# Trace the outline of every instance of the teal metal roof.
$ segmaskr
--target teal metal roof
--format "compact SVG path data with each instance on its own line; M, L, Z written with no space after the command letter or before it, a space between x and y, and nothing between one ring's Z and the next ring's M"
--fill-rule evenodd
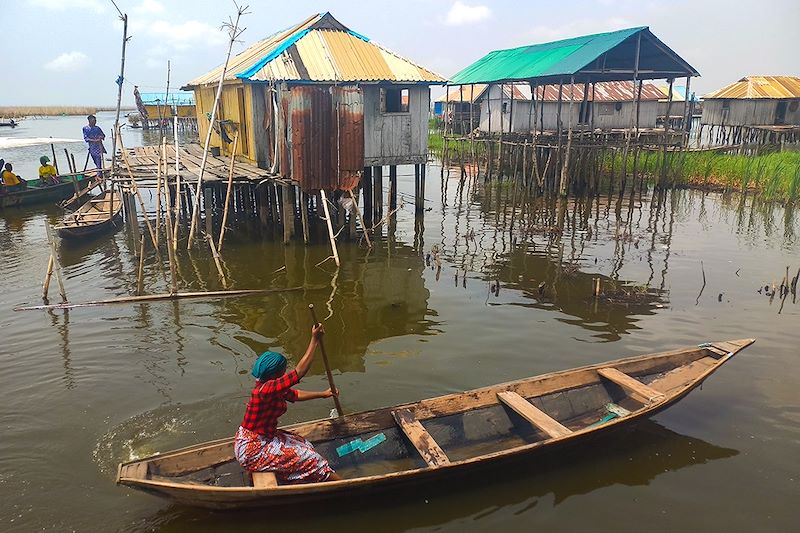
M641 79L665 78L692 75L698 75L697 71L653 35L646 26L577 37L558 41L510 49L493 51L453 76L452 84L491 83L534 80L544 82L551 82L574 76L576 81L620 81L630 79L634 63L637 35L642 34L639 69Z

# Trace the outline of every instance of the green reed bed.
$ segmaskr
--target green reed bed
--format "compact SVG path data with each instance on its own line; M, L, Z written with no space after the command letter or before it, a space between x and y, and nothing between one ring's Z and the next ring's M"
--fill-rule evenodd
M638 164L639 173L646 175L654 182L666 186L688 186L757 193L768 199L794 201L800 199L800 152L779 152L756 156L718 153L709 151L697 152L670 152L666 154L666 166L663 152L652 151L640 153ZM617 152L614 156L613 168L618 169L622 163L622 156ZM627 162L628 172L633 172L634 157L630 155ZM607 171L613 167L610 155L604 165Z

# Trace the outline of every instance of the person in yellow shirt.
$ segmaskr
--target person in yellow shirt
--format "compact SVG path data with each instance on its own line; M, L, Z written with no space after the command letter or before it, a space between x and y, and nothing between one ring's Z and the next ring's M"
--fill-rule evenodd
M2 172L2 181L7 191L14 191L25 188L27 184L26 182L13 173L13 168L11 163L6 163L3 171Z
M40 157L39 178L43 185L55 185L60 183L57 170L53 165L49 164L49 157L45 155Z

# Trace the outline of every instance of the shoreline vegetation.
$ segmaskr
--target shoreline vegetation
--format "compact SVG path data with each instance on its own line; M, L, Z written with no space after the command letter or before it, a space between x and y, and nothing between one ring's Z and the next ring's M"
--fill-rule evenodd
M739 192L758 195L766 200L793 202L800 201L800 151L784 151L753 155L744 155L711 150L701 151L667 152L666 173L664 177L664 154L660 151L643 151L638 162L639 176L646 176L648 183L653 186L693 188L702 190L728 192ZM605 154L602 163L602 179L606 180L613 174L618 174L622 164L622 153ZM431 131L429 138L429 148L431 152L441 156L444 150L444 141L440 133ZM452 154L459 154L459 141L447 140L447 150ZM480 161L485 160L485 149L482 143L476 143L476 158ZM628 176L633 174L633 157L628 157ZM661 183L662 176L667 179ZM455 157L451 163L457 163ZM469 151L461 149L465 154Z
M86 115L102 111L115 111L117 106L0 106L0 117L11 119L15 119L29 117L54 116L63 116ZM120 110L127 111L135 109L134 107L124 106Z

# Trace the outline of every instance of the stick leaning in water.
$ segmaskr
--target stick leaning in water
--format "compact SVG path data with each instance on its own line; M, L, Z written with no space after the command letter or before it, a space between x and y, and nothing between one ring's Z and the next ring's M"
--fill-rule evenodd
M335 386L330 368L329 362L323 339L319 338L319 346L321 351L329 385L332 391L338 391ZM340 417L344 415L338 396L334 394L333 398L337 412ZM314 325L320 325L321 323L317 319L313 304L309 304L309 308Z

